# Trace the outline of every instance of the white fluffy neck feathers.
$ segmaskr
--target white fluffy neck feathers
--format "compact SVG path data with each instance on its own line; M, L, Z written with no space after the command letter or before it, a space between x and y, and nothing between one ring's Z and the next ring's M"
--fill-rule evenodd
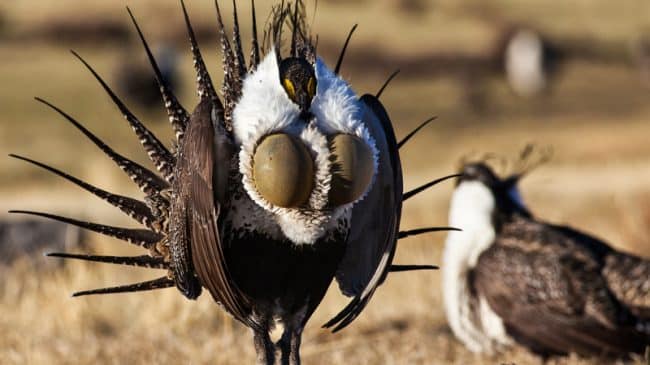
M363 107L356 95L346 82L333 73L319 58L316 62L315 71L317 82L317 91L311 105L312 120L308 122L300 118L300 109L288 97L280 82L276 54L272 50L259 65L255 71L247 76L243 83L242 96L233 113L233 132L236 144L240 147L239 158L239 171L242 176L242 184L249 197L259 207L272 214L282 233L296 244L308 244L313 243L335 225L333 221L341 217L347 217L349 209L354 203L332 209L326 209L331 180L330 152L326 136L336 133L352 134L364 140L372 148L376 171L378 155L374 141L362 121ZM284 208L275 206L263 198L256 190L252 176L253 158L256 146L263 137L276 132L288 133L297 137L304 143L312 154L315 164L314 188L309 199L308 207L298 208Z

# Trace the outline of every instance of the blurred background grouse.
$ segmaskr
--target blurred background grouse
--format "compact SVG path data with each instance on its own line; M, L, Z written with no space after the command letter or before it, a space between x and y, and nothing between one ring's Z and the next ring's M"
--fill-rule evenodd
M447 319L456 337L474 352L494 352L516 342L544 355L576 353L587 356L605 356L624 357L634 352L641 353L650 342L650 261L616 250L597 238L569 227L548 223L533 216L521 197L516 184L533 166L501 179L485 162L468 162L462 167L460 179L452 197L448 221L464 231L449 233L444 250L443 290Z

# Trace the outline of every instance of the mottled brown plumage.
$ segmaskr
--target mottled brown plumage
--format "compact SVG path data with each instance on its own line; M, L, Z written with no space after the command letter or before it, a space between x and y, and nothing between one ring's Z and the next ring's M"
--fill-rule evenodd
M636 330L637 319L631 316L625 303L619 302L612 292L607 279L617 286L624 285L629 277L607 275L609 268L604 264L616 256L624 256L603 245L594 249L596 239L586 244L587 236L574 231L517 217L503 225L492 246L482 253L475 268L474 281L477 292L484 296L492 308L503 320L511 335L537 351L545 353L622 354L642 351L649 338ZM641 296L650 297L650 293L647 289ZM633 286L636 278L629 278Z
M618 301L622 303L635 315L642 318L650 318L650 261L641 258L620 253L612 253L606 257L603 275L607 283L609 288Z

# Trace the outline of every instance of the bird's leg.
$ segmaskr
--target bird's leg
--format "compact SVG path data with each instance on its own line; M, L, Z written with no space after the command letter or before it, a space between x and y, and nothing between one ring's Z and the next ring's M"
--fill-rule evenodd
M286 327L281 338L278 342L278 346L281 351L281 365L300 365L300 357L299 350L301 342L302 327L297 329L289 327Z
M269 335L268 326L263 326L262 330L253 330L254 344L257 356L257 365L275 365L275 347Z
M281 352L281 365L290 365L291 343L291 332L292 332L289 328L285 328L281 337L277 344L277 345Z
M300 365L300 357L299 348L300 350L302 332L303 328L301 327L293 331L292 330L291 339L291 346L290 365Z

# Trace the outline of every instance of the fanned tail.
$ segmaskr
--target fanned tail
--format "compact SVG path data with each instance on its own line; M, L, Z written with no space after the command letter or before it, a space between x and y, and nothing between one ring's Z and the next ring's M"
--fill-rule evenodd
M80 56L73 51L74 55L81 61L97 80L131 126L161 176L116 152L71 116L52 104L42 99L36 99L56 111L80 131L118 165L145 194L144 201L111 193L45 164L17 155L11 156L33 164L68 180L120 209L148 229L125 228L84 221L49 213L20 210L10 212L38 216L63 222L131 243L149 250L149 255L127 257L64 253L52 253L47 256L55 257L168 270L167 276L146 282L79 292L73 296L141 291L175 286L170 249L169 224L170 200L173 196L172 187L174 183L176 164L176 151L172 152L148 129L135 116L118 97L99 74ZM224 93L231 111L241 91L241 80L246 72L237 16L235 8L234 53L225 36L225 31L219 10L218 15L221 30L226 78ZM144 48L159 86L172 126L176 134L177 143L181 143L190 117L162 76L152 52L131 10L127 8L129 14ZM200 51L183 2L181 1L182 8L188 32L195 68L197 72L197 90L202 101L210 100L214 111L221 114L219 119L223 120L224 108L213 85Z
M148 229L118 227L79 220L49 213L21 210L14 210L10 213L28 214L59 221L131 243L149 250L149 255L127 257L119 256L104 256L76 253L52 253L47 256L105 263L168 270L167 276L145 282L78 292L73 296L143 291L177 286L174 267L177 263L172 260L170 247L174 239L170 226L171 201L174 197L176 182L178 149L170 150L133 114L99 74L76 52L72 51L97 80L132 128L159 174L118 153L71 116L52 104L40 98L35 99L54 110L81 132L120 167L145 194L143 201L109 192L55 168L25 157L14 155L12 157L28 162L64 178L116 207ZM222 103L215 89L200 51L184 2L180 0L190 42L194 65L197 75L197 90L202 103L208 103L217 114L216 120L224 121L222 127L230 129L232 111L241 94L241 84L248 71L243 51L236 4L233 0L234 15L233 46L229 42L218 3L215 1L219 26L225 78L222 88L224 99ZM139 36L156 78L173 129L176 134L176 144L181 145L190 117L162 76L158 65L140 27L131 10L126 8ZM251 70L261 61L256 25L253 23L253 50L251 56Z

